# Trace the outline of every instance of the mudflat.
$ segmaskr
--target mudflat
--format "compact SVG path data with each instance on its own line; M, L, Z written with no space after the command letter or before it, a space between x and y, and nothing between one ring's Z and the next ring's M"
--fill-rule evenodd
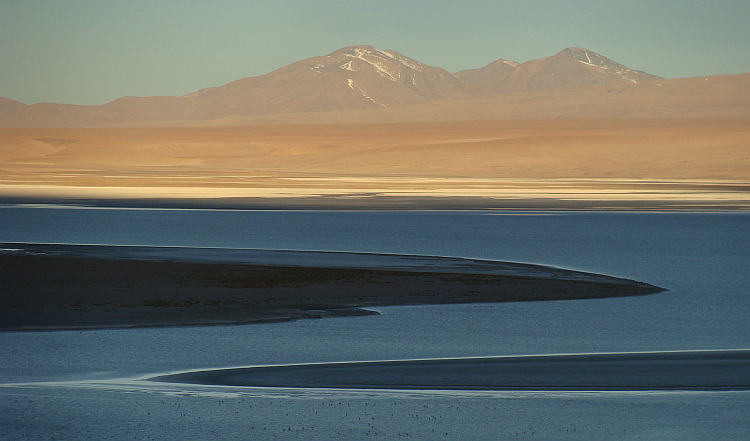
M41 201L160 206L184 205L226 207L400 209L478 208L657 209L748 209L750 198L748 175L750 168L750 121L744 119L570 119L328 124L37 129L0 129L0 199L5 202Z
M350 315L376 314L363 308L379 306L581 299L654 294L664 289L645 283L601 275L526 264L440 257L311 252L215 249L0 243L0 331L237 324Z

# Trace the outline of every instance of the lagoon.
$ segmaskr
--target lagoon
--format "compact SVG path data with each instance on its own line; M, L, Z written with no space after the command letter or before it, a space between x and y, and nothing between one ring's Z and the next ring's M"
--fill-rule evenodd
M362 252L462 257L530 263L633 279L667 288L667 292L642 297L522 303L412 306L376 308L382 315L234 326L14 333L0 333L0 422L8 439L50 437L81 439L117 437L171 439L201 438L360 439L368 437L430 439L494 439L518 436L560 439L747 439L750 396L747 392L377 391L220 387L160 384L146 380L154 375L189 370L279 364L581 353L750 349L750 281L747 274L750 251L750 213L476 212L424 212L153 210L34 206L4 206L0 208L0 242L211 247Z

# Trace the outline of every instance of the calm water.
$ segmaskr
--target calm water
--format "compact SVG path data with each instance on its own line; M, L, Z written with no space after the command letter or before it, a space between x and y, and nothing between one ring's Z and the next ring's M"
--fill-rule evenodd
M268 248L422 254L482 258L544 264L635 279L668 288L668 292L648 297L561 302L380 308L380 316L301 321L281 324L200 328L0 334L0 383L37 383L0 389L0 439L42 438L205 439L445 439L505 439L750 439L750 393L432 393L282 390L156 385L131 378L187 369L281 363L555 353L750 348L750 214L624 213L501 214L466 212L306 212L81 209L0 206L0 241Z

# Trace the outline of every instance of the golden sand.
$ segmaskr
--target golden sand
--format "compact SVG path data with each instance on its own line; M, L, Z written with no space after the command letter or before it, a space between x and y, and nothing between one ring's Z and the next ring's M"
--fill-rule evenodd
M283 201L290 198L324 198L355 201L361 205L374 198L474 198L498 201L579 201L617 201L635 207L644 202L655 201L687 205L747 209L750 202L750 120L625 120L577 120L495 121L210 127L47 129L0 129L0 197L104 199L188 199L255 198Z

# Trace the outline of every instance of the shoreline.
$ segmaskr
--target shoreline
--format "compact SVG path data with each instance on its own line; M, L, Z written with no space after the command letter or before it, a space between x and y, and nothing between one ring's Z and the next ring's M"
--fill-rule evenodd
M367 307L442 304L566 300L645 295L663 292L663 288L631 280L537 265L455 258L351 253L228 249L34 244L7 243L0 246L0 331L59 329L96 329L144 326L166 326L221 325L373 314Z
M225 316L205 321L191 321L186 322L155 318L122 324L58 325L41 326L37 325L21 326L8 329L0 328L0 332L46 332L69 331L118 330L157 328L179 328L246 325L290 322L305 319L319 319L349 317L360 317L380 315L377 311L360 308L341 308L326 310L293 310L273 311L257 314L257 318L247 318L253 313L246 313L236 320L230 320Z
M730 350L675 351L510 356L407 360L318 363L225 368L181 372L151 377L149 381L217 386L287 388L377 389L396 390L477 390L542 391L750 391L750 349Z
M647 212L750 212L750 199L744 199L717 201L652 199L648 200L566 199L544 198L535 199L458 196L424 196L420 197L374 196L361 197L347 196L274 197L158 198L114 198L4 196L0 195L0 206L22 206L26 205L79 208L220 210L273 211L478 211L527 211L550 212L577 211Z

